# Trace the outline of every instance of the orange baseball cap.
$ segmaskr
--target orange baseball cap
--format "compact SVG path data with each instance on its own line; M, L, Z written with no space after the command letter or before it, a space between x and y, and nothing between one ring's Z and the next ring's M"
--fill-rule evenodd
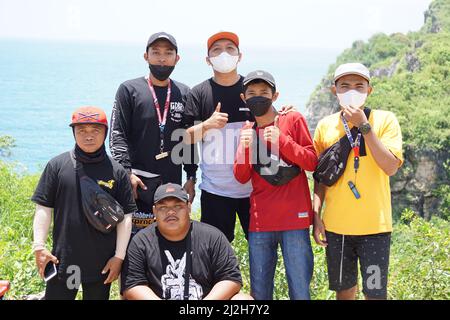
M208 39L207 44L208 52L211 47L216 41L224 39L232 41L238 48L239 46L239 38L236 34L232 32L222 31L223 32L219 32L213 35Z
M108 129L108 123L106 115L104 111L100 108L93 106L84 106L75 110L72 115L72 121L70 125L72 127L78 124L100 124L106 126Z

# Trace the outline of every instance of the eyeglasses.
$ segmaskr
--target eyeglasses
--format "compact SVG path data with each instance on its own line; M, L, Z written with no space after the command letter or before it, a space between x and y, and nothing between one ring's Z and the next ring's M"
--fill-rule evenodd
M173 211L178 212L186 208L186 206L184 205L176 205L172 207L170 206L156 206L156 210L159 212L164 213L168 213L169 211Z

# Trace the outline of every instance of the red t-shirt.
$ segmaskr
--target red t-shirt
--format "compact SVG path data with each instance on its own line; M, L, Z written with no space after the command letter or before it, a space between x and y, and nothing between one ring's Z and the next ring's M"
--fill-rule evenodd
M280 186L271 185L254 170L250 161L251 150L240 145L237 152L234 167L235 178L241 183L247 183L251 178L253 189L250 198L251 205L250 214L250 232L277 231L296 230L308 228L312 224L313 216L310 191L305 171L314 171L318 160L305 118L299 112L290 112L285 115L279 115L280 138L278 147L280 156L287 164L294 164L300 167L301 171L299 175L284 185ZM257 128L261 138L264 130L264 128ZM253 146L257 145L255 140ZM265 141L260 138L261 142Z

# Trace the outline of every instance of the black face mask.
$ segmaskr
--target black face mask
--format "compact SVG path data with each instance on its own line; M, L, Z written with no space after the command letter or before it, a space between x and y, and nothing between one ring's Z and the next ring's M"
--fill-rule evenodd
M256 96L246 100L246 104L249 109L254 116L258 117L262 116L267 113L272 104L272 100L268 98L261 96Z
M153 76L160 81L163 81L169 78L175 67L176 66L165 66L149 64L150 71Z
M76 143L74 151L74 158L82 163L98 163L103 161L107 155L104 144L96 151L92 153L88 153L84 152Z

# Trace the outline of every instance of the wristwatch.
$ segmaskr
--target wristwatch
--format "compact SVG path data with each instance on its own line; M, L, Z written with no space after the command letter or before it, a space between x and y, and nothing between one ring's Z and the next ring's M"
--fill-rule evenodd
M364 135L365 135L370 132L371 128L371 125L367 122L362 124L359 126L359 130L363 136Z

